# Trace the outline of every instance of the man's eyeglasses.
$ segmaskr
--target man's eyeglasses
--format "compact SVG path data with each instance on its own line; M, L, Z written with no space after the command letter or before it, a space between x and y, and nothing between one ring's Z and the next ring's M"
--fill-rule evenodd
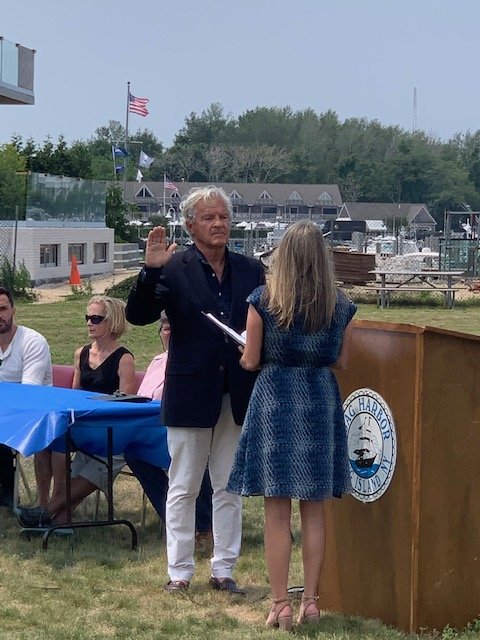
M105 316L99 315L90 315L86 314L85 317L86 322L90 321L91 323L95 325L100 324L104 319L105 321Z

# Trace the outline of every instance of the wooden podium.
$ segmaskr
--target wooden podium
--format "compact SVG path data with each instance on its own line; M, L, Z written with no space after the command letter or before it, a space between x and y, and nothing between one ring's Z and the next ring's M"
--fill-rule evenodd
M417 632L424 628L440 630L447 625L460 629L480 615L480 337L427 327L360 320L355 322L353 345L348 370L337 373L343 399L359 388L370 388L383 398L393 414L397 439L397 459L390 485L378 500L364 504L352 496L327 502L327 544L325 564L320 586L320 601L322 609L377 619L408 632Z

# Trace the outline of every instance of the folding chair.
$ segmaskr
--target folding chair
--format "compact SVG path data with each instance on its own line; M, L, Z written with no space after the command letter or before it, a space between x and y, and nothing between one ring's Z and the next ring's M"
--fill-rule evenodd
M29 503L33 504L35 500L35 494L31 489L29 483L22 465L22 456L19 451L12 450L14 457L14 469L15 467L14 476L13 501L13 506L17 507L19 503L20 487L20 483L22 483L27 495Z

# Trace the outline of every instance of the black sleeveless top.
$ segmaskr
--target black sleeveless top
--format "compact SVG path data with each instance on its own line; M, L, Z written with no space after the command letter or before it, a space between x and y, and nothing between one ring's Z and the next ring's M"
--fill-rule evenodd
M92 369L89 364L89 354L91 345L85 345L82 350L80 356L80 385L83 390L112 394L119 389L119 382L118 369L120 360L123 355L130 352L123 346L118 347L113 353L109 355L101 365L95 369Z

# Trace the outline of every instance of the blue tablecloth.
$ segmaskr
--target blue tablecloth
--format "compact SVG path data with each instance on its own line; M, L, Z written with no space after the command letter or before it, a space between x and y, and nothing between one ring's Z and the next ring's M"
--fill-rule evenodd
M96 399L101 395L86 391L2 382L0 386L0 442L28 456L46 448L64 451L64 436L69 426L76 446L91 454L107 456L106 427L112 427L113 439L113 454L120 454L131 449L138 457L166 469L169 464L165 427L160 425L160 402L154 401L144 403L107 401Z

